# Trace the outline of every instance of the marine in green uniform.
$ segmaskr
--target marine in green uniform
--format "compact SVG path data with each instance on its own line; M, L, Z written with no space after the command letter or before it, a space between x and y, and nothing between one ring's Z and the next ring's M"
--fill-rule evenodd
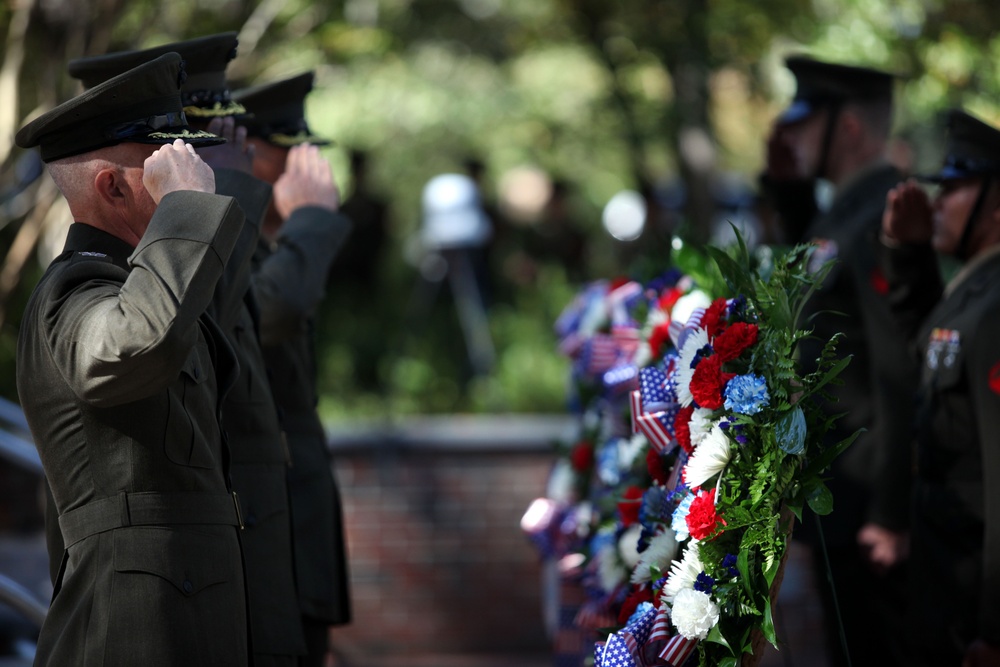
M214 174L191 147L219 142L217 137L188 129L179 96L181 58L173 52L112 79L26 124L15 137L18 147L37 147L75 217L63 252L47 269L26 307L18 342L16 386L50 484L65 547L49 613L39 638L35 665L145 667L248 665L248 635L237 505L228 485L229 453L218 421L219 399L235 379L235 360L223 333L204 312L243 225L243 215L234 199L214 194Z
M828 440L832 444L863 428L859 439L834 463L829 484L834 500L833 513L821 521L851 662L855 665L897 665L901 660L891 638L905 581L902 561L910 468L908 447L916 372L890 311L887 284L876 262L877 237L886 193L903 178L899 171L887 162L885 154L891 126L894 77L881 71L793 57L786 61L797 82L796 98L775 123L775 152L789 156L788 172L805 181L826 180L835 192L828 208L810 222L803 239L815 245L813 260L816 271L828 260L837 261L806 307L802 324L814 332L801 346L801 359L806 372L813 369L825 343L839 333L838 356L852 356L828 407L829 415L842 414ZM829 586L821 586L832 664L845 664L836 611ZM812 547L819 581L827 579L816 517L809 517L798 532Z
M293 666L306 649L297 601L287 479L288 453L282 439L277 410L270 388L259 339L259 309L250 282L250 259L257 244L261 223L271 196L270 185L251 176L252 163L244 147L246 131L233 126L245 109L231 99L225 75L227 64L236 56L237 42L236 33L223 33L140 51L114 53L70 62L69 71L87 85L167 50L179 52L191 71L181 88L185 111L196 127L220 128L231 142L225 146L207 148L199 154L215 169L218 191L235 196L248 218L238 243L245 262L229 266L223 280L223 288L217 290L209 309L225 332L240 361L240 376L223 404L223 423L233 455L231 474L234 488L240 495L245 524L244 542L255 666Z
M325 432L317 413L314 315L322 298L329 268L351 229L350 221L338 213L339 194L326 161L315 146L329 142L312 134L305 120L304 101L313 86L312 72L233 93L253 116L247 122L248 135L255 147L254 173L274 186L274 199L263 228L264 232L254 260L254 285L261 307L261 335L267 364L292 459L289 475L300 607L309 650L301 665L323 666L328 648L328 626L348 623L351 619L346 549L344 543L340 498L332 472ZM311 193L314 200L304 202L301 195Z
M884 260L896 311L919 356L921 366L919 419L911 551L913 581L910 586L912 619L907 626L912 665L1000 666L1000 344L1000 131L961 111L952 111L948 120L949 132L943 169L930 179L940 185L933 203L915 181L906 182L889 193L883 222ZM942 284L934 251L960 259L963 267L946 286Z

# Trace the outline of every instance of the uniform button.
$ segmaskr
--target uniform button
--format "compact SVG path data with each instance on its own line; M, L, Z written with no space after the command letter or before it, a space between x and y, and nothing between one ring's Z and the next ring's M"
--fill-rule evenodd
M189 580L185 580L182 585L183 591L187 594L191 594L194 588L193 584Z
M200 376L200 372L199 367L195 366L194 368L193 366L193 377L197 380Z
M248 513L244 520L245 527L250 528L254 527L256 525L257 521L255 514L251 513Z

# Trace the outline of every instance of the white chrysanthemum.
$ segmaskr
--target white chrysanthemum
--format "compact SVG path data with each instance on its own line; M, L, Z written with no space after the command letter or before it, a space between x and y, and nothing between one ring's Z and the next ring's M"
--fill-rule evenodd
M632 570L640 561L641 556L638 550L638 545L642 530L641 524L636 523L624 531L618 542L618 552L627 570Z
M671 311L670 315L672 320L687 323L693 312L699 308L708 308L712 302L711 298L705 293L699 290L695 290L678 299Z
M631 583L637 584L652 581L651 567L655 567L662 572L677 555L678 545L674 531L667 528L665 531L654 536L645 551L640 554L640 558L631 575Z
M683 407L689 406L694 401L690 389L690 384L695 370L691 366L698 352L708 344L708 333L703 329L699 328L690 332L679 350L679 357L676 375L677 394L679 403Z
M692 589L684 589L679 592L673 602L671 613L671 619L680 634L686 638L691 639L704 640L712 628L718 623L720 615L719 608L711 599L710 594Z
M672 603L680 591L693 588L698 576L703 572L704 567L700 560L698 552L699 548L697 543L691 543L687 547L680 561L674 560L671 565L671 570L661 591L661 596L667 603Z
M606 592L612 592L625 578L627 573L619 558L617 546L613 543L601 546L594 555L597 565L597 573L601 588Z
M640 453L644 450L648 442L642 433L632 435L628 440L623 439L619 442L618 451L618 463L620 471L627 471L631 469Z
M713 411L705 408L698 408L693 411L691 419L689 421L690 438L692 447L697 447L708 435L711 432L713 425L711 418Z
M731 455L731 448L729 439L719 425L715 424L709 434L695 450L688 461L683 472L684 481L690 487L698 487L715 475L721 472L729 462Z

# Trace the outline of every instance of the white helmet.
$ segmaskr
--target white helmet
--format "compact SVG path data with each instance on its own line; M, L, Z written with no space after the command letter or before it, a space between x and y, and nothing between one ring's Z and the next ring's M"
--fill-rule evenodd
M492 237L492 224L483 210L477 185L470 177L459 174L442 174L433 178L425 185L422 196L423 218L422 240L427 248L441 249L484 246Z

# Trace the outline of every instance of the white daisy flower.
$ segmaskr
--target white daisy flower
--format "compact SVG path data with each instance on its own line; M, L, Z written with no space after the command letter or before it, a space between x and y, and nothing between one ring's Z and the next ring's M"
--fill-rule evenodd
M638 563L634 569L630 581L634 584L652 581L651 567L655 567L661 571L665 569L677 555L678 547L676 536L673 530L668 529L654 536L645 551L641 553Z
M620 560L616 544L612 543L601 546L594 555L597 565L597 573L601 588L606 592L612 591L625 579L627 572Z
M690 385L694 372L692 364L699 350L708 345L708 333L703 329L699 328L690 332L687 336L679 350L679 358L676 376L677 394L679 402L682 407L687 407L694 401L690 389Z
M678 592L673 602L671 613L671 619L680 634L686 638L704 640L710 631L719 622L720 612L718 606L712 601L710 595L704 592L691 589L685 589Z
M709 434L695 450L688 461L683 472L684 481L690 487L698 487L723 470L731 459L731 450L730 441L717 422Z
M699 548L697 543L691 543L687 547L680 561L675 560L671 565L671 570L661 591L661 596L667 603L673 603L679 592L683 590L693 589L695 583L699 574L703 573L704 567L700 560L698 552Z

